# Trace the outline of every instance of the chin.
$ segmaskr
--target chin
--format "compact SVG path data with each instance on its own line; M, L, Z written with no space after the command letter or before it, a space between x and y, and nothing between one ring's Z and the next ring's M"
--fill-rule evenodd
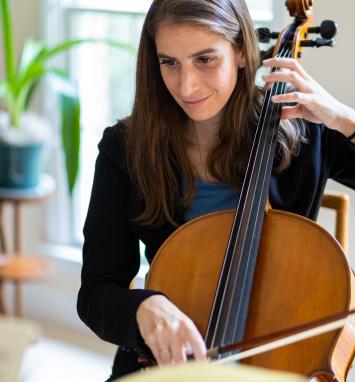
M185 109L185 112L190 119L196 122L205 122L210 120L216 117L218 113L219 112L213 113L209 112L209 113L201 113L196 112L196 113L191 112L187 112Z

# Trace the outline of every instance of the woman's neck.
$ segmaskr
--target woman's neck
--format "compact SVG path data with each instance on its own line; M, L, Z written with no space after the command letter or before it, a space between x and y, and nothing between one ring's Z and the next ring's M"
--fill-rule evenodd
M218 135L219 125L217 122L207 121L193 121L190 125L187 134L187 140L191 145L196 146L205 151L205 150L209 151L215 146L218 140Z
M190 161L194 168L197 177L205 181L214 182L216 181L209 172L207 166L207 158L212 149L216 146L218 139L219 124L215 123L211 123L211 121L206 121L198 122L194 121L188 126L186 140L187 141L186 152Z

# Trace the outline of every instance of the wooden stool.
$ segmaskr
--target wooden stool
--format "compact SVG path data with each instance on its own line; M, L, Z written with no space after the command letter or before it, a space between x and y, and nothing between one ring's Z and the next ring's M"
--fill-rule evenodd
M36 203L44 201L54 193L55 187L54 179L48 175L43 175L39 185L35 187L27 189L10 189L0 188L0 253L0 292L0 313L4 314L8 314L4 296L4 282L9 281L13 283L15 288L14 309L14 315L21 317L21 294L20 283L28 281L39 281L48 277L52 272L53 268L49 261L38 257L30 256L22 251L21 240L21 206L26 203ZM12 204L14 211L14 235L13 252L10 252L9 244L5 234L5 224L3 214L3 207L5 203Z

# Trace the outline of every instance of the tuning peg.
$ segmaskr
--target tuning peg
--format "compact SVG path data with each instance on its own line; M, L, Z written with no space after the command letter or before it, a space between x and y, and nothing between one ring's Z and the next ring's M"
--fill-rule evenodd
M318 39L310 40L304 40L300 42L301 47L317 47L317 48L325 46L334 47L335 45L335 39L331 39L317 38Z
M260 43L269 43L271 39L277 39L279 35L279 33L277 32L271 32L269 28L260 27L262 28L256 28L256 32L258 36Z
M338 26L334 21L330 20L324 20L319 27L312 27L308 28L308 33L313 33L320 34L323 39L328 40L333 39L337 33L338 31Z

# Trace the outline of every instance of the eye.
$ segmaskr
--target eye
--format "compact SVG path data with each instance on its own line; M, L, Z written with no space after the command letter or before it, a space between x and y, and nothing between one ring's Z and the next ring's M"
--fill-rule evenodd
M176 60L170 59L161 59L159 60L160 64L160 65L164 65L168 68L173 68L177 67L178 63Z
M200 63L206 65L211 64L215 62L216 57L212 56L199 56L197 59L198 63Z

